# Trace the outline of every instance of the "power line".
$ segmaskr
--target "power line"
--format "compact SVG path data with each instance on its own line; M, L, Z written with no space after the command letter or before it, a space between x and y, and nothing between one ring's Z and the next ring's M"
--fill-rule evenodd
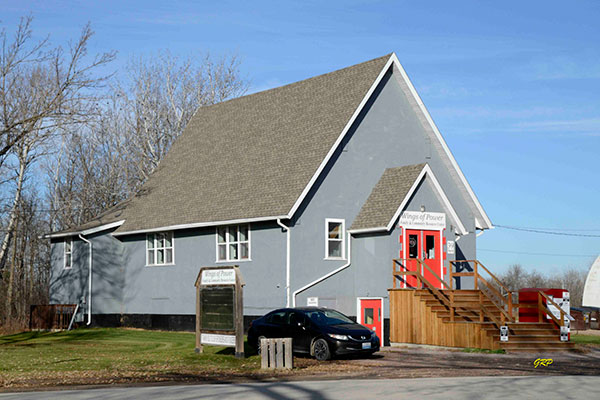
M587 258L591 257L594 258L599 255L576 254L568 254L546 253L523 252L513 251L509 251L492 249L478 248L477 251L484 251L500 253L511 254L531 255L542 256L547 256L570 257L583 257Z
M531 228L520 227L510 226L504 225L494 224L495 227L514 230L521 231L536 233L556 235L564 236L587 237L600 238L600 233L599 235L591 234L583 234L573 233L559 232L539 229Z

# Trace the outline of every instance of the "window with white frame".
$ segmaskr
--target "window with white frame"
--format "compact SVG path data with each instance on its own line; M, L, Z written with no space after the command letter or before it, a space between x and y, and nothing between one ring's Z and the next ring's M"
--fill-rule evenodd
M174 264L173 232L159 232L157 233L151 233L147 234L147 239L146 243L147 247L147 260L146 264L150 266L155 265L165 265Z
M250 232L249 225L231 225L225 226L217 227L217 261L250 260Z
M326 233L326 250L325 259L344 259L344 253L345 219L326 219L325 223Z
M72 239L73 238L69 237L65 239L64 244L64 269L71 269L72 267L72 262L73 244Z

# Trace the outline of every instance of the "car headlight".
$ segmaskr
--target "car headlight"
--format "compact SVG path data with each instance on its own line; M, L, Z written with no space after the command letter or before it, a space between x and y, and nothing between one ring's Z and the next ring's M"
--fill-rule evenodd
M337 340L341 340L343 341L348 340L348 336L347 335L333 334L327 334L332 338Z

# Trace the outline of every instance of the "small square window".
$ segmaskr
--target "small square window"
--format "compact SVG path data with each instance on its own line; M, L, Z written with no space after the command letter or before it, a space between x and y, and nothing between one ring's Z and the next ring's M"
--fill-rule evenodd
M158 233L153 233L147 234L146 246L147 248L147 265L149 266L174 264L174 257L173 232L160 232Z
M249 225L231 225L229 226L225 226L217 227L217 262L222 261L249 260L250 258L250 232Z

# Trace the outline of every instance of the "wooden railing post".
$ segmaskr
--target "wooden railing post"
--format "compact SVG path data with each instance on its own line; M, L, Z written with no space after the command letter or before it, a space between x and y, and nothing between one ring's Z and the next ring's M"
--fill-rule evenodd
M477 290L478 288L478 276L477 261L474 261L473 266L474 264L474 289Z
M538 322L542 322L542 314L543 303L542 296L540 292L538 292Z
M484 322L484 311L483 298L483 294L480 290L479 292L479 303L481 307L480 308L480 314L479 318L480 322Z
M397 281L396 272L396 262L397 261L393 260L393 272L392 270L393 276L393 287L395 290L397 286L396 279Z
M508 313L511 320L513 319L513 314L512 297L512 292L509 291L507 294L508 296Z
M454 296L454 291L451 291L450 294L450 299L451 305L450 309L451 311L450 318L451 322L454 322L455 320L455 315Z

